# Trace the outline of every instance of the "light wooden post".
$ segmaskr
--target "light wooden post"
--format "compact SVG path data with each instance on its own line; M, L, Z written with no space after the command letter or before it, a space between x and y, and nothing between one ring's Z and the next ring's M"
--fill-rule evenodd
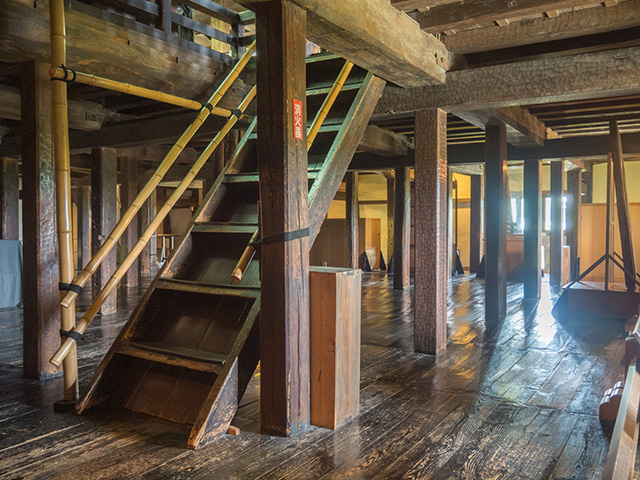
M51 117L51 83L47 73L48 65L38 62L30 62L23 65L21 83L22 107L23 213L24 262L23 291L29 293L24 296L23 363L24 376L28 378L44 379L59 375L62 371L49 363L49 359L60 343L59 275L55 233L55 179Z
M575 269L576 263L578 256L578 234L579 206L582 196L582 172L579 168L567 172L567 243L570 248L570 259L569 263L570 269L570 280L573 281L577 276Z
M481 261L482 253L481 249L483 224L482 205L483 175L472 175L470 178L470 232L469 255L469 267L471 273L477 273Z
M346 215L347 249L347 268L359 268L359 214L358 191L358 172L348 172L345 176L346 186Z
M415 351L437 355L444 352L447 346L447 333L446 320L448 268L447 197L447 126L446 113L439 109L416 112L415 117L415 296L414 344Z
M261 219L262 238L305 229L309 226L308 211L308 175L307 171L305 51L306 13L300 7L286 1L276 0L255 5L258 55L257 57L258 105L258 117L270 120L258 123L258 156L260 183ZM287 436L295 435L309 426L310 410L309 319L309 241L307 236L295 240L262 246L261 271L262 279L260 333L261 365L261 430L266 433Z
M563 203L565 176L564 165L562 161L551 162L551 175L550 179L551 197L551 223L550 246L550 284L554 286L560 286L562 283L563 259L564 234L563 219Z
M106 148L97 148L92 150L93 162L91 195L92 199L92 249L95 255L100 249L105 239L116 225L117 221L117 200L116 196L117 176L117 159L115 150ZM93 277L93 292L94 298L101 292L116 268L116 251L112 250L106 256ZM115 314L117 297L115 291L101 307L100 314Z
M0 158L0 239L9 240L18 240L20 231L19 218L19 180L18 161L14 158Z
M129 157L121 157L121 188L120 195L122 210L125 210L132 205L137 195L139 186L138 167L138 163L137 159ZM122 243L123 249L123 259L130 250L131 250L138 240L139 235L138 222L132 221L128 226ZM126 273L123 279L123 284L129 287L134 287L138 285L138 260L136 259Z
M542 162L538 160L525 161L524 170L524 221L525 225L524 238L524 298L539 299L541 292L541 255L542 229Z
M394 262L393 279L394 289L404 289L410 287L410 239L411 217L410 194L411 190L410 179L410 169L405 167L395 168L395 185L394 190L395 196L394 217Z
M485 192L486 244L485 267L485 320L487 325L494 325L505 319L506 313L506 222L507 158L506 126L500 122L487 125L485 133Z

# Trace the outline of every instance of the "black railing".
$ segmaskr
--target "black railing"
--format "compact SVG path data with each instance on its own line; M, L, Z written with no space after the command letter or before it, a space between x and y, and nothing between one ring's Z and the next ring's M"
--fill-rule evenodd
M248 11L240 13L209 0L71 0L70 8L157 40L163 41L172 46L196 52L213 58L228 65L243 53L246 46L254 40L255 36L244 32L251 31L254 20L254 14Z

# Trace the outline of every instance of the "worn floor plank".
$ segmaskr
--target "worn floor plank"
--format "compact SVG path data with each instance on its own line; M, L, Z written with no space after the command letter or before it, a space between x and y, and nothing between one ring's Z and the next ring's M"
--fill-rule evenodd
M374 273L363 276L361 375L361 416L336 431L313 427L297 438L270 437L259 433L259 380L255 376L244 395L233 423L242 430L239 436L225 436L211 446L195 452L185 449L189 428L120 409L96 410L82 416L52 413L52 405L61 392L60 378L42 383L21 379L21 310L0 310L0 479L94 478L99 479L342 479L346 478L407 479L451 479L464 478L581 479L600 478L608 445L597 418L597 408L603 392L622 377L623 324L598 322L559 323L549 315L557 294L544 285L544 295L538 306L522 301L522 285L508 285L508 319L491 332L484 328L483 283L468 276L455 277L449 284L448 323L449 344L446 353L438 358L413 353L413 288L394 292L389 277ZM81 382L84 386L148 284L147 280L139 288L120 291L118 314L96 318L79 349ZM85 293L80 297L80 313L90 300Z

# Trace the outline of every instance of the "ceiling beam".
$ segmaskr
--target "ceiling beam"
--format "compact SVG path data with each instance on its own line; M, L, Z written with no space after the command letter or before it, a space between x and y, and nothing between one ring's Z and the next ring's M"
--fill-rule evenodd
M92 131L99 130L107 119L117 119L119 115L107 110L97 103L88 101L80 101L68 100L68 107L69 128L87 131ZM4 85L0 85L0 119L21 120L21 96L19 88Z
M419 9L423 9L427 10L436 6L444 5L458 2L461 0L391 0L392 5L399 10L406 11L411 11Z
M500 0L484 0L482 1L469 1L448 5L438 6L418 15L418 20L422 29L430 33L438 33L454 29L467 28L480 24L493 21L547 12L551 10L581 6L585 4L585 0L514 0L510 1Z
M477 127L484 129L492 117L502 121L507 126L507 142L512 145L517 146L541 146L548 137L548 132L544 124L525 109L520 107L511 107L507 108L490 110L478 110L462 112L457 112L455 115Z
M620 96L640 93L640 46L621 49L513 63L451 72L447 73L447 83L441 86L404 89L387 86L376 108L376 114L392 114L431 108L441 108L451 112L496 108Z
M411 144L405 135L395 133L390 130L385 129L372 125L368 125L365 130L364 134L358 146L358 150L388 156L399 156L406 155Z
M440 84L444 82L446 71L450 69L455 60L440 41L422 31L417 23L405 14L392 7L388 0L343 0L337 1L315 0L290 0L307 11L307 38L328 50L347 59L380 77L403 87ZM240 0L240 4L256 10L264 0Z
M611 147L609 135L586 137L553 139L546 141L544 147L534 147L522 148L509 145L507 151L507 158L509 162L520 162L528 160L534 160L605 159ZM366 153L356 153L350 165L349 170L377 170L401 167L414 167L413 149L406 156L388 157ZM484 143L474 143L476 144L448 145L447 150L448 165L479 165L484 163ZM626 156L634 157L640 154L640 133L622 135L623 150Z
M505 26L493 26L463 31L444 37L444 42L449 51L460 54L465 54L521 46L530 44L570 38L607 32L640 26L640 0L629 0L611 7L595 7L563 13L553 18L540 18L532 20L512 23Z

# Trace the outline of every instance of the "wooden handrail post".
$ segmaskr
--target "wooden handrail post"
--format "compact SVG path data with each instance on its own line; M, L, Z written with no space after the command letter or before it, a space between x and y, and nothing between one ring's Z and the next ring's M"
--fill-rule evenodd
M67 88L66 82L56 80L52 85L52 125L54 148L56 199L56 225L59 255L59 278L62 285L72 283L74 274L72 226L71 183L71 171L69 146ZM53 67L63 66L66 62L66 34L64 0L50 0L50 11L51 63ZM76 349L74 347L67 356L63 365L64 387L64 400L75 402L78 396L78 377ZM61 309L61 331L69 331L75 326L75 302L70 302L66 307Z
M255 49L255 41L248 49L229 74L201 110L198 115L181 136L165 157L150 180L140 192L129 208L122 214L120 219L101 247L72 283L74 290L68 291L61 303L63 307L68 308L80 289L85 285L115 245L144 203L155 190L157 186L183 150L211 113L211 110L215 107L249 61Z
M239 119L239 114L234 114L208 145L181 182L145 230L138 241L109 280L103 289L94 301L73 330L77 334L82 335L104 302L116 287L121 278L145 247L149 240L176 203L187 189L213 152ZM67 337L62 345L50 360L55 365L59 365L76 342L73 338ZM240 114L247 108L256 95L256 87L254 86L247 95L239 107Z

